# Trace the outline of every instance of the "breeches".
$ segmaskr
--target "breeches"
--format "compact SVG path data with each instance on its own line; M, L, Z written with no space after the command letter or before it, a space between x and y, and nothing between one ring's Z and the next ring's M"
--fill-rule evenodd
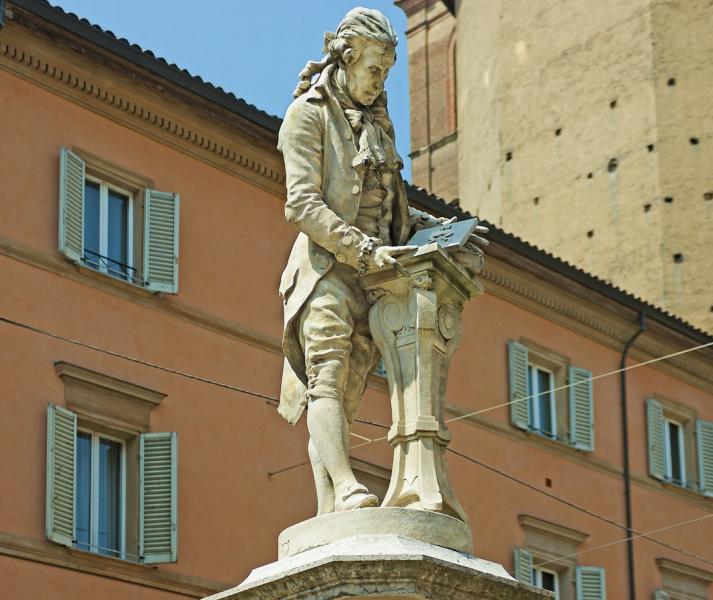
M350 424L355 417L367 379L377 360L377 351L370 334L368 316L370 306L355 270L340 263L335 263L332 268L318 283L303 308L299 323L300 343L304 352L307 380L307 400L326 398L337 400L343 407L346 418Z

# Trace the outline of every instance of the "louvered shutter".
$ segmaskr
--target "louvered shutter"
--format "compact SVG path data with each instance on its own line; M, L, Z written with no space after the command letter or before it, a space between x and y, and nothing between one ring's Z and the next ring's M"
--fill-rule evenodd
M47 417L47 463L46 486L46 536L49 540L72 548L74 536L75 461L76 451L76 415L65 409L49 403Z
M709 421L697 420L696 425L697 454L699 477L699 490L706 496L713 497L713 422Z
M659 589L660 590L655 590L654 595L654 600L670 600L670 595L666 591Z
M648 399L646 402L647 424L648 456L649 471L651 476L661 480L665 479L665 451L664 430L665 424L662 404L654 399Z
M591 380L592 372L585 369L576 367L569 367L568 373L569 377L569 417L570 425L569 432L571 445L577 449L589 451L594 451L593 394L593 389Z
M606 586L605 569L596 567L587 567L583 566L576 569L576 600L606 600Z
M529 585L533 585L533 559L531 553L522 548L515 548L514 553L514 564L515 570L514 574L516 579L522 583Z
M84 162L81 158L63 146L60 151L59 213L59 251L75 262L81 262L84 252L84 200L85 166Z
M140 436L139 518L140 540L140 555L144 563L155 563L176 562L177 558L177 438L176 433L147 433Z
M530 403L528 399L529 393L528 358L528 351L526 347L511 340L508 344L509 390L511 421L513 425L525 430L529 429L531 421L530 416Z
M146 189L144 199L144 255L143 276L146 282L146 286L149 290L159 292L177 293L178 289L179 214L179 194L169 193Z

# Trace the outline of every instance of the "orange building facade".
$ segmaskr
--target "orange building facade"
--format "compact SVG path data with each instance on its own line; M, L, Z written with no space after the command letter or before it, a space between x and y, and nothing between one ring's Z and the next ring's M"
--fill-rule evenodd
M315 514L315 499L303 423L290 429L274 409L282 372L282 306L276 290L296 230L283 219L284 172L275 144L279 120L161 60L39 0L18 0L5 2L0 31L0 277L0 365L3 415L0 439L0 596L15 599L116 597L152 600L205 596L241 582L253 567L276 560L278 532ZM637 598L712 598L713 474L713 351L709 348L640 366L644 362L713 341L695 328L494 228L483 282L487 292L464 308L464 338L452 364L447 395L453 438L449 467L456 492L472 523L476 556L495 561L536 586L556 586L560 600L629 597L632 581ZM359 478L383 495L389 477L391 450L384 441L355 448L352 459ZM385 381L373 376L354 433L379 438L390 417ZM464 214L413 186L408 193L415 206L445 216ZM629 347L625 383L618 372L625 343L644 327ZM627 504L631 536L692 522L633 540L628 559ZM623 443L622 396L628 412L628 444Z

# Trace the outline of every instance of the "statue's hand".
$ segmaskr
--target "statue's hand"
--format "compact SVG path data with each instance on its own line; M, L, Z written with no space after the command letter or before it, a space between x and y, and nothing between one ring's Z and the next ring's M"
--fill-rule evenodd
M387 266L393 266L399 269L400 265L395 257L417 249L417 246L378 246L371 256L373 266L380 268Z

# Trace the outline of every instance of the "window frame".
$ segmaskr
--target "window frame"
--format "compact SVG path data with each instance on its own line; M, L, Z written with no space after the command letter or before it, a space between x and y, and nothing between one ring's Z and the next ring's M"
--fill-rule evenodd
M541 589L546 589L542 587L542 574L547 573L553 575L554 579L554 600L560 600L559 572L550 569L546 569L541 567L533 567L533 585Z
M646 396L645 405L650 400L658 403L661 407L663 419L663 458L664 466L662 478L654 476L649 469L649 475L655 478L673 490L686 490L700 495L698 484L699 462L698 449L696 441L696 424L699 419L698 411L694 408L658 393L653 393ZM668 442L669 434L667 425L669 421L678 425L681 444L681 450L683 482L674 481L670 475L669 465L670 446ZM647 423L647 446L649 433ZM646 453L652 453L649 448Z
M666 481L685 488L688 484L686 464L687 460L687 456L684 432L684 424L677 420L669 417L664 410L664 445L665 473ZM681 479L676 481L673 477L672 450L670 430L669 426L671 423L678 428L677 441L679 448L679 467L681 475Z
M110 271L107 265L99 263L98 267L89 263L84 255L86 244L82 251L82 265L121 280L136 284L136 280L142 280L142 275L134 265L134 231L135 227L134 216L135 193L126 188L121 187L96 174L89 168L85 174L85 186L86 180L99 185L99 254L108 260L108 232L109 228L108 215L108 194L111 190L128 197L127 218L127 259L126 266L130 269L135 269L136 276L127 273L125 278ZM86 198L82 209L86 209Z
M90 540L88 549L78 546L76 540L76 514L77 500L76 489L74 498L75 510L75 528L73 545L74 549L104 556L126 560L126 494L127 490L126 477L127 457L126 440L92 428L85 423L77 423L76 438L81 433L91 435L90 468L91 480L90 489L90 525L89 536ZM101 439L106 439L120 444L121 452L119 503L119 549L118 556L102 553L99 549L111 550L107 548L101 548L98 543L99 528L98 524L99 514L99 448Z
M545 440L558 443L571 448L569 437L570 410L566 386L569 370L572 364L569 358L550 349L526 337L521 337L516 341L527 349L528 355L528 395L532 397L533 393L530 387L529 367L535 367L551 374L551 404L553 416L554 435L549 435L542 433L534 428L534 413L531 412L530 432Z
M529 394L529 399L531 410L531 421L530 426L532 431L549 439L555 440L559 440L558 429L558 422L557 413L558 409L557 400L555 396L556 380L554 371L541 366L535 362L528 360ZM540 371L549 375L550 381L550 388L548 392L550 416L552 421L552 432L548 433L542 427L542 416L540 413L540 406L539 397L543 394L539 392L539 380L536 376L536 371Z

